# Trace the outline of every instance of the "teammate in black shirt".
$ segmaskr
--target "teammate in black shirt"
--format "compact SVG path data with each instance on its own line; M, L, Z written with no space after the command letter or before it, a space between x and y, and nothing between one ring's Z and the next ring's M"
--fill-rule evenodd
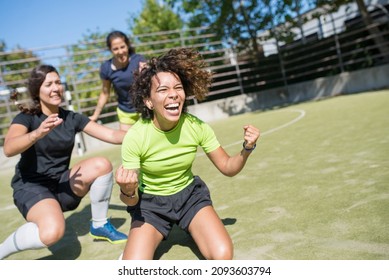
M96 157L83 160L69 169L76 133L83 131L93 137L112 144L121 144L126 132L112 129L92 121L87 116L60 108L64 90L58 72L52 65L40 65L32 70L28 83L28 89L33 103L28 107L17 104L21 111L13 120L4 141L4 154L9 157L21 154L20 159L15 169L15 174L12 180L13 196L15 204L27 222L10 235L0 246L0 260L21 250L38 249L53 245L63 237L65 230L65 220L63 212L76 209L85 194L90 193L92 220L90 227L90 235L97 239L103 239L115 244L125 242L128 236L116 230L107 218L107 213L113 185L112 165L110 161L103 157ZM17 93L13 93L12 99L17 100Z

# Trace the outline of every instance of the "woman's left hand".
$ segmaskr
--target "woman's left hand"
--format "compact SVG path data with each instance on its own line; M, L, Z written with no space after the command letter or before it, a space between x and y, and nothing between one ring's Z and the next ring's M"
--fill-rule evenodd
M257 141L260 136L260 134L259 129L251 125L245 125L244 128L244 137L245 145L246 149L250 149L253 148Z

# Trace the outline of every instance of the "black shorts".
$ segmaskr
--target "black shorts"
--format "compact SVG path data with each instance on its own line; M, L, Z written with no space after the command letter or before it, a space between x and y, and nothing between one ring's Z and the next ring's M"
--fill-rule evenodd
M70 187L69 176L70 170L68 170L62 174L59 180L47 179L28 181L23 182L23 179L19 176L15 176L12 180L13 194L14 202L17 207L24 218L26 218L28 211L38 202L44 199L49 198L56 199L59 203L63 212L64 212L76 209L80 203L82 198L74 194Z
M166 240L174 224L176 224L182 229L188 232L188 228L190 223L199 210L208 205L212 205L212 203L209 190L205 183L196 175L193 182L181 191L175 194L167 196L160 196L139 192L140 199L138 204L134 207L128 207L127 211L132 214L132 220L145 222L150 224L156 228L161 233Z

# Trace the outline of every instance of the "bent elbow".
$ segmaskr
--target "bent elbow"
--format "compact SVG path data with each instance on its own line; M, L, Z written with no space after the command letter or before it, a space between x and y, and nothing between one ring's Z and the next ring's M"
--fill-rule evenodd
M228 177L233 177L239 173L240 172L222 172L222 174Z
M9 151L7 151L9 150L4 147L3 148L3 152L6 157L11 157L14 155Z
M242 165L242 167L235 169L235 168L228 170L222 172L222 174L228 177L233 177L240 173L242 171L243 167Z
M12 157L18 154L15 153L12 153L4 151L4 155L8 158Z
M10 157L12 157L19 154L19 152L12 149L9 145L5 144L3 147L3 152L5 156L9 158Z

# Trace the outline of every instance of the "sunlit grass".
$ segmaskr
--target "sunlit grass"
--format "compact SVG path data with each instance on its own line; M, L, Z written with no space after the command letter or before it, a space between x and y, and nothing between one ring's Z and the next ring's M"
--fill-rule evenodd
M228 153L234 154L240 151L243 139L243 125L250 123L260 128L263 135L243 171L231 179L220 174L205 155L200 152L192 168L209 186L216 210L235 242L235 259L389 259L389 188L389 90L337 97L316 102L309 102L271 111L249 113L210 123ZM87 196L77 210L66 214L68 226L65 238L50 249L24 252L10 256L9 259L35 259L39 258L70 259L117 259L125 245L111 245L105 242L94 242L87 234L90 216L89 201ZM0 212L3 228L0 232L1 241L25 221L13 206L11 189L9 183L13 169L1 172ZM195 246L189 236L175 228L169 238L161 244L156 256L162 259L197 259ZM118 189L115 185L110 211L114 224L124 231L128 231L130 219L118 197ZM120 146L107 150L90 152L85 156L102 155L107 156L116 168L120 163ZM300 116L302 111L306 114L293 124L285 125ZM74 157L73 161L78 161L80 157Z

